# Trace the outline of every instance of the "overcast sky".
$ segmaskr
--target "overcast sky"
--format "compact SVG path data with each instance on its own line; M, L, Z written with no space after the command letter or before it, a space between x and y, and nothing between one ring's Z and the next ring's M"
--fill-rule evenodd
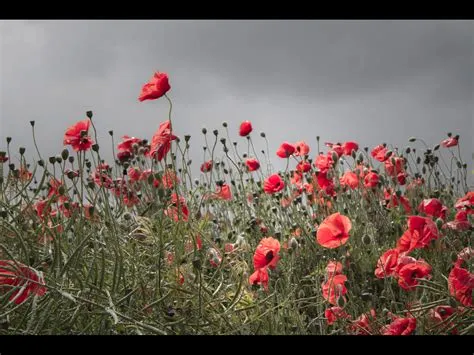
M471 155L474 151L474 100L473 95L474 21L223 21L219 20L169 21L0 21L0 150L5 148L5 136L11 136L16 147L23 144L33 156L29 120L36 120L39 149L48 157L62 151L62 137L67 127L84 118L86 110L93 110L102 148L110 146L107 131L113 129L117 137L125 134L150 139L159 124L167 118L166 100L139 102L137 98L142 85L147 82L155 70L167 72L170 78L174 129L177 135L191 134L191 147L195 147L194 166L201 162L203 140L201 127L222 129L221 123L226 120L235 136L241 121L250 119L254 127L254 141L262 148L259 131L265 131L269 140L271 154L279 167L275 152L282 141L305 140L312 148L311 155L315 155L317 134L324 141L356 140L362 146L372 147L384 141L405 148L411 135L421 137L431 145L439 143L449 131L461 135L461 146L470 171L474 169ZM241 150L245 150L245 140L240 139Z

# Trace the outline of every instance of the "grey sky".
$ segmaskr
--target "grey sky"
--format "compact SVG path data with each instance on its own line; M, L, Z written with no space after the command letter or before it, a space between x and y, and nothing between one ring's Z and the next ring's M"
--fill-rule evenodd
M36 120L39 147L45 155L54 155L62 150L62 138L66 127L85 117L86 110L93 110L102 148L110 146L107 131L112 128L118 137L124 134L150 139L160 122L167 118L167 102L163 100L139 103L137 99L141 87L156 70L167 72L170 77L174 130L180 136L192 134L191 147L195 147L194 166L200 164L203 140L201 127L222 129L221 122L226 121L235 137L240 121L251 120L254 127L254 139L261 150L259 131L265 131L270 141L270 152L278 168L281 163L274 153L282 141L305 140L312 148L311 155L315 155L317 134L324 141L356 140L361 146L374 146L384 141L402 147L408 145L408 136L420 136L431 145L439 143L449 131L461 135L461 146L470 171L474 169L471 155L474 151L474 99L473 95L474 21L179 21L0 21L0 149L5 148L5 136L13 136L15 146L23 145L33 154L29 121ZM246 146L245 140L239 138L242 151Z

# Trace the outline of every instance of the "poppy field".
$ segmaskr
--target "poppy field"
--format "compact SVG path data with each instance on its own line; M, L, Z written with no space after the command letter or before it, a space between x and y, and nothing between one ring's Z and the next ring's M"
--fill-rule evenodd
M64 121L63 152L45 158L35 143L35 121L30 121L37 159L28 161L25 150L7 136L6 151L0 151L0 334L200 335L204 334L402 335L474 335L473 270L474 191L468 185L468 166L461 158L461 136L449 132L431 147L420 137L407 137L407 146L398 148L383 140L376 147L365 147L362 142L326 142L318 136L314 142L280 142L277 151L270 151L267 134L255 132L251 121L225 122L215 130L202 129L203 161L190 161L191 135L173 130L173 106L168 75L157 71L142 88L137 100L152 104L155 99L168 101L169 111L160 114L168 119L152 127L152 137L116 136L109 130L110 141L98 142L94 114L90 110L80 121ZM102 146L113 146L114 162L101 158ZM278 158L285 162L286 170L276 171L270 163ZM264 141L267 149L257 152L253 145L256 140Z

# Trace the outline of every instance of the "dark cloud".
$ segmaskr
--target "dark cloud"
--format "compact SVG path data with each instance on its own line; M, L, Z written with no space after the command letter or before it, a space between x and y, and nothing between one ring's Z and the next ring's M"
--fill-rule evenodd
M167 105L165 101L138 103L137 96L142 84L146 82L155 70L167 71L171 78L175 128L181 135L192 133L193 161L201 161L201 126L222 129L221 121L227 121L234 134L241 120L251 119L257 133L263 129L269 137L272 155L282 140L306 140L315 150L315 137L319 134L324 142L352 139L370 147L383 141L402 146L408 145L408 136L421 136L432 146L442 140L448 131L461 134L465 160L473 167L470 153L474 152L473 91L473 43L474 23L470 21L150 21L112 21L5 21L1 22L0 147L4 147L4 137L10 135L30 149L29 120L37 120L39 144L50 155L62 149L62 135L66 127L84 117L84 111L93 110L101 138L108 139L106 131L113 128L117 135L128 134L150 138L160 122L166 119ZM255 138L258 150L265 147L256 133ZM246 148L246 141L238 144Z

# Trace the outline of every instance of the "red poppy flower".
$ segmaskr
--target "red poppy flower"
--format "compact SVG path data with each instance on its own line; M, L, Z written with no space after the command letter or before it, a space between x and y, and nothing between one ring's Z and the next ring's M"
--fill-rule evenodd
M167 73L155 72L153 76L148 83L145 84L142 88L139 98L138 98L140 102L147 100L154 100L159 98L166 94L171 88L169 84L169 79Z
M175 221L183 220L184 221L188 221L189 213L188 206L187 206L185 198L181 196L179 196L174 192L171 196L170 204L165 211L165 215L166 215Z
M436 218L446 219L446 217L447 207L442 205L442 204L438 199L434 198L429 198L431 199L424 199L420 204L418 207L419 212L423 213L429 216Z
M212 160L211 160L204 162L201 166L200 170L204 173L208 172L212 170L213 164Z
M71 145L74 151L86 151L90 149L93 144L91 137L87 135L88 133L91 122L89 119L85 119L85 120L77 122L76 124L68 128L65 133L63 141L63 145Z
M258 160L256 159L250 158L246 160L245 163L249 172L255 171L259 169L260 168L260 164Z
M342 274L342 267L343 269L342 263L334 261L329 261L327 266L325 270L328 277L330 278L334 276L335 275Z
M460 303L467 307L471 307L473 305L472 300L472 293L474 286L474 274L456 264L451 271L448 278L448 285L450 294L456 298Z
M142 139L134 137L130 137L127 135L125 135L122 137L123 141L118 144L117 147L119 151L125 151L130 153L133 154L133 145L136 144L140 144L142 141Z
M349 218L340 214L338 211L325 219L320 225L317 231L317 241L322 247L333 249L345 244L349 238L349 232L352 226Z
M401 317L397 318L388 325L382 328L382 335L409 335L415 331L416 327L416 318L410 317L405 318Z
M423 261L420 260L413 263L409 263L398 270L399 286L406 290L413 290L414 286L418 285L418 281L417 278L430 278L430 274L432 269L430 265Z
M321 171L319 172L326 172L332 167L333 163L334 163L331 155L329 154L325 155L319 155L316 157L314 165Z
M168 189L172 189L174 186L180 182L180 180L175 171L168 169L167 168L162 177L162 182L164 187Z
M117 154L117 159L121 162L123 163L128 161L132 159L134 154L128 151L119 151Z
M386 154L388 150L387 148L382 145L377 145L379 146L374 147L371 152L372 157L381 162L383 162L387 160Z
M329 278L326 282L322 284L323 298L333 305L337 305L338 298L343 297L347 293L347 289L344 284L347 280L347 276L340 274Z
M278 174L274 174L264 180L264 189L265 193L269 194L273 194L280 191L285 187L285 183L284 182Z
M325 310L325 317L327 321L327 324L330 325L334 324L338 319L346 319L351 318L351 316L345 312L342 308L337 306L333 306Z
M396 269L398 264L399 252L397 249L389 249L378 259L377 263L377 267L375 271L375 276L380 279L389 276L396 276Z
M447 319L457 312L457 309L447 305L440 305L430 309L429 314L430 320L436 325L436 328L441 328L441 330L446 330L452 328L455 324L452 322L446 322L446 318ZM451 334L457 334L457 330L455 327L451 332Z
M232 195L231 190L229 185L225 184L221 185L223 186L218 186L215 195L218 199L226 200L230 200L232 199Z
M352 155L352 151L357 151L359 147L357 143L356 142L348 141L350 142L345 142L342 146L343 151L343 155L350 156Z
M405 161L403 158L399 157L390 157L390 159L385 160L384 165L385 165L385 169L388 175L391 176L395 176L400 173L404 172L404 167Z
M296 142L294 146L295 148L295 150L294 155L297 156L303 156L303 157L309 153L310 149L309 145L308 145L303 141L298 141L300 142Z
M343 186L347 186L353 189L357 188L359 184L359 180L357 174L351 171L348 171L344 173L344 174L340 179L340 184Z
M171 123L168 119L167 121L161 123L158 129L152 139L149 155L156 158L159 161L161 161L171 148L171 141L175 140L177 137L172 134L171 129Z
M262 239L257 247L253 257L254 265L255 269L263 268L267 266L274 270L279 259L278 253L280 249L280 244L278 240L271 237Z
M296 170L303 173L305 172L309 172L311 169L311 164L309 162L305 161L301 161L297 164L296 169Z
M0 287L7 287L9 286L14 289L10 297L10 301L11 301L18 305L26 301L29 296L33 294L40 296L44 296L47 291L42 273L34 269L20 263L9 260L0 260ZM8 288L7 292L11 290Z
M240 126L239 133L239 135L243 137L247 136L252 132L253 128L251 122L247 120L248 121L243 121Z
M447 139L446 139L441 142L441 146L448 148L449 147L457 146L458 144L458 139L455 137L451 137Z
M127 170L127 175L129 179L130 183L134 183L141 180L142 174L143 174L138 167L129 167Z
M474 191L470 191L463 197L457 200L454 206L457 209L462 209L466 208L468 214L474 214Z
M339 143L335 144L328 142L327 142L324 144L332 150L328 151L328 155L332 155L332 152L336 153L338 157L340 157L342 156L344 152L343 148Z
M397 179L398 183L402 186L406 184L406 177L407 177L406 173L402 172L397 175Z
M4 163L8 161L9 158L8 157L5 152L0 152L0 163Z
M63 186L62 182L58 180L55 178L51 178L49 182L49 189L47 198L50 199L55 202L57 199L61 202L68 200L68 197L64 195L60 194L59 190L61 186Z
M280 158L287 158L291 156L295 151L295 146L287 142L283 142L279 148L276 153Z
M431 219L427 217L415 216L410 216L408 219L408 229L397 242L397 250L409 252L414 249L427 247L431 241L439 238L439 233L436 225Z
M350 328L350 329L354 334L359 335L369 335L373 332L373 328L372 325L374 320L376 320L376 314L374 309L370 309L370 313L365 313L358 317L352 324Z
M269 277L267 268L259 268L261 269L256 269L254 273L249 277L249 283L252 285L263 285L266 290L268 290L268 287Z
M377 173L373 172L370 172L365 176L364 181L364 186L367 188L371 188L376 187L379 181L379 176Z

